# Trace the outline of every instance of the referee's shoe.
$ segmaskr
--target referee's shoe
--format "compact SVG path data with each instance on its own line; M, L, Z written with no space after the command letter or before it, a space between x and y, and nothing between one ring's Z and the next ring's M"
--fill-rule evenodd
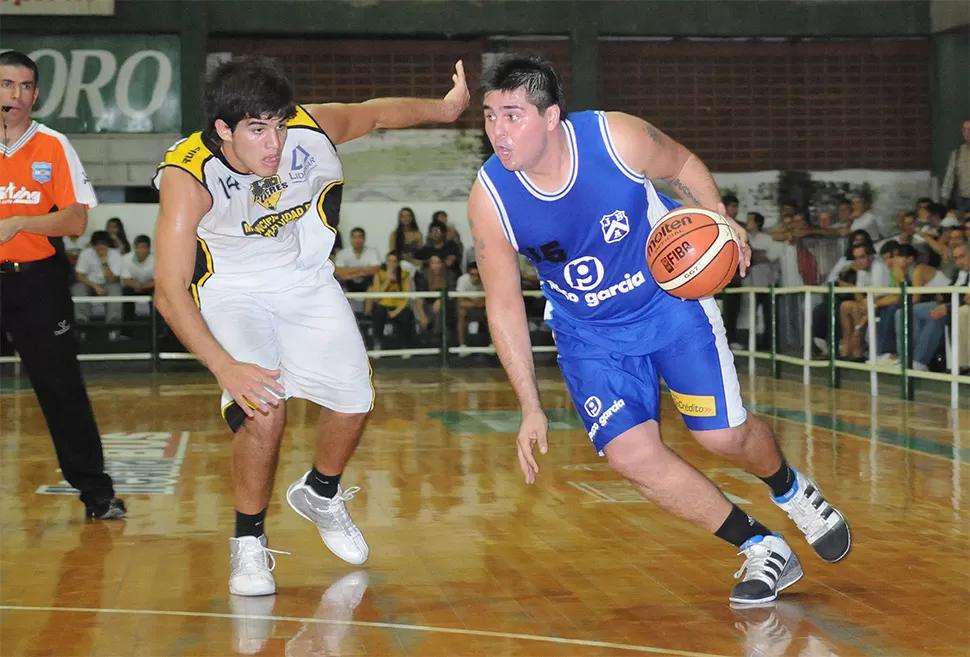
M126 517L127 511L126 507L123 501L115 497L92 501L92 502L86 505L86 514L88 518L106 520L122 519Z

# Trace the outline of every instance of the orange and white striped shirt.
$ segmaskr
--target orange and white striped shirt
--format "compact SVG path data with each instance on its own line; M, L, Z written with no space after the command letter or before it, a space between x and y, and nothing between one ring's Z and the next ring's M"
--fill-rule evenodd
M0 145L0 221L16 216L42 216L80 202L91 209L98 204L94 189L88 179L77 153L64 135L34 121L18 141L7 147ZM0 262L31 262L52 256L56 252L48 237L22 232L0 246Z

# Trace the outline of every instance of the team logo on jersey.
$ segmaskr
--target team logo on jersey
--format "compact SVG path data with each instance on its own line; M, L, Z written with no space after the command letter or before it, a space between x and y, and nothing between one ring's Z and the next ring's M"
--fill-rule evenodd
M621 241L630 231L630 225L629 220L624 211L619 210L611 214L603 216L600 222L605 242L609 244L615 243Z
M604 274L604 266L600 260L592 256L585 256L573 260L566 265L564 271L564 276L568 285L576 290L587 291L597 288L602 281Z
M599 415L602 409L602 402L597 396L591 396L585 401L584 406L587 413L590 417L595 418Z
M49 162L32 162L32 178L36 181L43 184L50 181L52 177L52 164Z
M255 181L251 186L251 190L253 195L253 205L258 204L269 210L276 210L278 202L282 194L288 187L288 183L283 182L278 174Z
M291 163L289 175L290 180L298 182L304 181L312 170L316 168L317 163L314 157L301 146L298 145L291 153Z
M286 225L290 223L299 220L309 210L312 200L302 204L278 213L273 214L262 217L253 224L243 221L241 226L244 236L250 236L257 235L265 237L276 237L281 229Z

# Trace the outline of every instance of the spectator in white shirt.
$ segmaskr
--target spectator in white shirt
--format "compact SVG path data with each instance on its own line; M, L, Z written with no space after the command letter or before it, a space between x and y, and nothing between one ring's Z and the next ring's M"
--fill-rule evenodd
M866 294L857 294L852 298L844 299L839 306L842 331L840 350L843 359L863 361L863 332L868 321ZM853 262L840 276L840 284L858 287L885 287L889 285L890 275L889 268L876 256L872 246L868 244L852 248Z
M155 267L154 258L151 252L151 239L145 235L140 235L134 239L134 251L123 257L122 274L123 293L127 295L153 295L155 282ZM149 305L143 301L134 305L135 314L139 316L147 316L149 312Z
M884 231L880 220L868 207L866 200L861 195L857 195L852 198L852 222L848 231L865 230L875 243L883 237Z
M83 250L79 256L76 265L77 282L72 286L72 293L74 297L95 296L121 296L122 292L121 278L123 263L121 254L115 249L110 248L111 239L106 231L95 231L91 237L91 246ZM106 322L120 322L122 315L121 303L108 303L105 309ZM81 303L74 306L78 322L87 322L93 313L92 304Z
M487 329L487 320L485 312L485 297L469 298L458 296L458 338L460 346L466 346L468 332L477 333L479 329ZM456 290L458 294L470 292L483 292L484 288L479 273L477 263L471 262L468 267L468 271L459 277L456 284Z
M384 260L374 248L366 246L366 233L363 228L355 227L351 232L351 248L342 250L335 256L335 276L347 292L366 292L372 283L374 275L378 272ZM363 301L358 299L351 299L350 303L356 313L363 312Z

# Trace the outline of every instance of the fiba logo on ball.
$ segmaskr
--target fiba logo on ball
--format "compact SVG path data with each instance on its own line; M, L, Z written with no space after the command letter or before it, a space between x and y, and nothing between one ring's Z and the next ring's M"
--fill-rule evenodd
M587 291L592 290L598 287L602 281L604 274L604 268L602 262L598 259L592 256L584 256L568 263L565 268L564 273L565 280L572 288L582 291Z

